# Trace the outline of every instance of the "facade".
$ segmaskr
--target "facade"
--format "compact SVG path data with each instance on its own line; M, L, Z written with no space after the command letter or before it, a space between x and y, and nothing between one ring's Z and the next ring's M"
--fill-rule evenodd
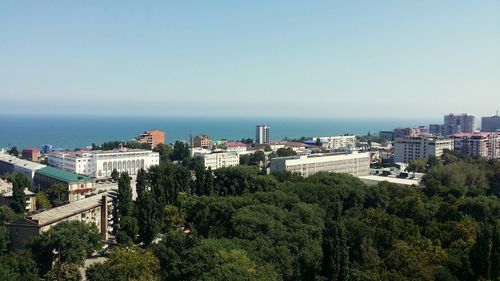
M112 230L112 217L111 219L113 197L108 193L103 193L78 201L35 214L26 217L6 224L12 238L12 247L15 249L22 248L27 240L48 230L53 226L63 221L79 221L96 225L100 232L102 240L106 240L109 234Z
M481 122L481 131L486 132L500 132L500 117L497 111L497 115L495 116L486 117L482 117Z
M138 137L138 141L143 144L148 144L152 147L150 148L153 149L159 144L164 144L165 142L165 134L163 131L159 130L148 130L150 131L146 131L143 133Z
M489 132L483 132L479 133L463 133L455 134L451 136L454 142L454 150L464 155L472 157L499 158L500 158L500 133Z
M12 183L2 179L0 179L0 205L4 205L9 206L11 205L13 193L12 191L13 187ZM26 199L26 205L25 209L27 213L32 212L36 210L36 203L35 194L27 189L25 187L24 191Z
M31 180L33 180L34 175L37 170L46 167L45 165L25 160L6 154L0 154L0 174L21 173L27 176Z
M472 115L464 113L465 114L449 114L444 116L445 135L450 135L458 133L473 133L476 129L476 116Z
M256 128L256 143L259 144L268 144L270 141L270 126L266 125L257 125Z
M247 151L247 145L241 142L228 142L224 145L226 146L226 151L229 152L234 152L239 153Z
M394 131L380 131L379 133L379 137L380 137L388 141L393 141L394 139Z
M436 136L445 136L446 134L446 126L442 124L430 124L429 127L429 133Z
M39 160L40 154L40 150L36 148L26 148L22 150L22 158L27 160L36 162Z
M356 176L365 176L370 174L370 155L369 153L353 151L354 152L342 153L314 154L310 155L296 156L275 158L271 159L270 170L272 172L283 172L287 171L300 174L304 176L308 176L318 172L324 172L347 173Z
M355 136L332 136L328 137L319 137L321 143L323 148L334 150L340 150L344 149L355 148L356 147L356 143L357 141ZM318 138L313 138L311 144L315 144L316 143Z
M80 200L91 194L95 189L95 180L89 177L51 167L46 167L36 171L34 179L34 189L38 191L44 191L54 184L61 184L65 186L67 190L65 201L72 202Z
M394 138L413 137L420 135L420 129L418 128L413 128L407 127L409 128L395 128L394 131Z
M203 160L204 166L206 169L210 168L214 170L219 168L228 167L239 165L239 157L238 153L230 152L224 152L202 153L196 153L195 151L194 156L197 157L201 157Z
M193 147L202 148L209 148L212 146L212 142L208 135L198 135L200 136L195 136L193 140Z
M394 161L397 163L408 163L414 160L421 159L426 159L430 156L440 157L445 149L453 150L453 141L450 139L444 139L429 137L413 137L409 138L402 138L396 139L394 149Z
M140 169L148 169L152 166L159 164L159 153L147 150L135 149L117 149L106 151L74 151L52 152L48 154L48 165L54 167L67 171L97 179L106 179L111 177L111 173L115 169L119 172L126 172L130 175L136 175Z

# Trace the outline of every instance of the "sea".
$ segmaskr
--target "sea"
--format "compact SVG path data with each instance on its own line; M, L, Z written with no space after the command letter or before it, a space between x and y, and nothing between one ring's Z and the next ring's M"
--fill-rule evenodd
M43 145L48 144L59 149L69 149L80 148L113 140L126 141L132 139L146 130L153 129L159 129L165 131L167 143L182 140L188 141L190 135L208 134L212 139L240 140L244 138L255 139L255 129L257 124L266 124L270 126L270 140L278 140L304 137L341 135L345 134L364 135L368 133L376 134L381 130L391 130L396 127L401 127L425 125L440 122L438 118L419 119L371 118L354 119L340 118L299 118L261 117L196 117L162 116L46 116L0 115L0 148L7 148L15 146L19 149L30 147L39 148Z

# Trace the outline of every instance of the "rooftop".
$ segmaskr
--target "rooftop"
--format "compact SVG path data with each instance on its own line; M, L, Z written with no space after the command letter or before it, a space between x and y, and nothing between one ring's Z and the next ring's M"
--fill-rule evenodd
M109 193L104 193L96 195L87 198L64 205L42 212L26 217L30 220L36 222L41 226L49 224L78 214L90 209L92 209L101 205L102 196L105 195L109 197ZM111 200L111 198L108 199Z
M37 170L47 166L45 165L26 160L21 159L7 154L0 154L0 161L7 162L5 163L10 163L19 167L23 167L32 170Z
M66 182L90 181L93 180L89 177L85 176L76 174L76 173L69 172L59 169L52 167L44 167L46 168L38 169L36 173L60 180Z
M405 185L409 186L414 185L418 186L420 182L420 180L418 179L400 178L392 176L370 175L366 176L363 176L357 177L366 184L370 185L374 185L380 182L386 181L392 183L401 185Z

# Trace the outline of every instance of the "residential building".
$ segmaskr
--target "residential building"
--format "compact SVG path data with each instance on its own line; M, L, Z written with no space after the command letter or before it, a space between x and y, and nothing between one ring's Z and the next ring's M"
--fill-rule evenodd
M395 132L393 131L380 131L379 133L379 137L384 139L388 141L392 141L394 140Z
M19 173L26 175L28 179L33 180L34 175L37 170L47 166L45 165L26 160L22 159L6 154L0 154L0 174Z
M412 128L408 127L406 128L395 128L394 131L394 138L413 137L420 135L420 131L419 128Z
M22 158L27 160L36 162L39 160L40 154L40 150L36 148L26 148L22 150Z
M370 153L363 152L351 151L352 152L340 153L314 154L308 155L285 157L275 158L271 159L270 168L270 172L281 172L288 171L294 173L298 173L304 176L308 176L318 172L324 172L347 173L356 176L364 176L370 174Z
M25 217L6 224L12 239L12 247L15 249L22 248L29 239L38 235L48 230L59 223L65 221L78 221L95 225L99 230L102 240L106 240L109 234L112 230L112 219L111 217L113 205L113 194L109 193L103 193L98 195L92 196L87 198L31 215Z
M500 158L500 133L490 132L478 132L476 133L460 133L450 136L454 142L454 150L464 155L472 157L499 158Z
M158 130L148 130L150 131L146 131L143 133L138 137L138 141L143 144L149 144L151 148L152 149L153 149L159 144L164 144L165 142L165 135L164 131Z
M498 114L498 110L496 116L484 117L482 117L481 122L481 131L486 132L500 132L500 117Z
M209 148L212 146L212 142L209 136L207 135L198 135L200 136L195 136L193 140L193 147L202 148Z
M34 179L34 190L41 191L46 191L51 186L55 184L62 184L66 188L67 192L63 201L72 202L80 200L90 195L95 189L95 180L89 177L66 171L52 167L46 167L36 171Z
M346 136L339 136L319 137L319 138L323 148L329 149L332 150L343 150L353 148L357 147L356 146L356 137L352 135L348 135ZM306 144L313 144L317 143L318 139L318 138L313 138L311 142L306 142Z
M136 149L127 149L124 148L106 151L97 150L93 151L62 151L52 152L48 154L48 164L53 167L83 175L97 179L106 179L111 177L112 171L116 169L119 172L126 172L130 175L136 175L140 169L148 169L152 166L159 164L159 153L148 150Z
M461 114L455 114L451 113L444 116L444 120L445 132L446 135L450 135L458 133L470 133L476 131L476 116L465 113Z
M7 181L8 180L0 179L0 205L3 205L10 206L12 202L13 193L12 188L13 190L13 184ZM24 191L26 202L25 200L26 205L26 209L25 207L27 213L32 212L36 210L36 203L35 194L32 192L27 189L29 188L25 188Z
M256 143L259 144L268 144L270 141L270 126L266 125L257 125L256 128Z
M436 136L445 136L446 134L446 126L442 124L430 124L429 127L429 133Z
M199 153L195 152L193 157L202 157L204 166L206 169L210 168L214 170L219 168L228 167L239 165L239 157L238 153L232 152L221 152L203 153Z
M247 145L241 142L228 142L224 145L226 146L226 151L229 152L234 152L239 153L247 151Z
M431 137L424 137L416 137L400 138L395 140L394 151L394 162L408 163L414 160L421 159L426 159L430 156L440 157L445 149L452 150L453 148L453 141L450 139L446 139Z

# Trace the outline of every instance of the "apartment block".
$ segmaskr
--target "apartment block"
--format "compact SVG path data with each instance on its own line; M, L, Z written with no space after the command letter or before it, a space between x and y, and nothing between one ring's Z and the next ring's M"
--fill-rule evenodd
M212 146L212 142L209 136L207 135L198 135L200 136L195 136L193 140L193 147L200 148L209 148Z
M165 134L163 131L159 130L148 130L150 131L146 131L143 133L137 138L140 143L145 144L149 144L151 148L152 149L153 149L159 144L164 144L165 142Z
M461 133L455 134L451 136L454 142L454 149L455 151L467 156L473 157L496 158L500 158L500 133L488 132L482 132L480 133Z
M421 159L425 159L432 156L440 157L445 149L453 150L453 141L450 139L445 139L430 137L410 137L406 138L400 138L395 140L394 151L394 161L397 163L408 163L414 160Z

